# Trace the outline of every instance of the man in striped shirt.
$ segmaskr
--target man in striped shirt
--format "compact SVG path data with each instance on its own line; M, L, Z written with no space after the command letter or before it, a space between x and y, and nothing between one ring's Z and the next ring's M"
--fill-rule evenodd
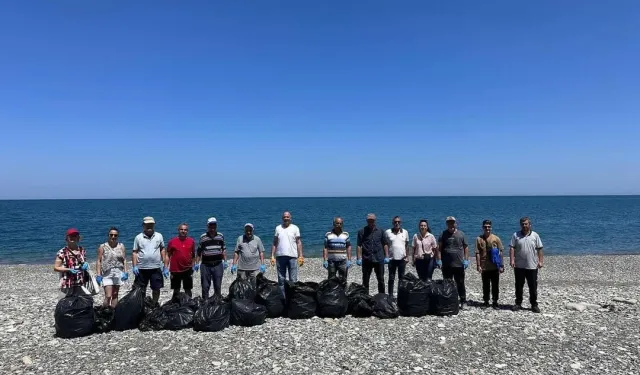
M222 297L221 289L223 274L228 265L226 258L226 248L223 234L217 231L217 221L215 217L210 217L207 222L208 231L200 236L199 245L197 251L196 263L195 270L201 269L201 276L202 298L209 298L209 291L211 283L213 283L214 291L215 295Z
M325 234L323 255L324 259L324 266L328 271L328 278L334 277L336 274L346 282L348 269L351 265L351 252L352 248L349 233L343 230L343 219L339 217L336 217L333 222L333 229Z

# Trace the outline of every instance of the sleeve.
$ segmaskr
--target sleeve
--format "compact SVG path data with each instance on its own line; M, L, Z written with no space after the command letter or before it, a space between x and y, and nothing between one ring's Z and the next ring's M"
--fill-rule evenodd
M502 242L500 238L498 237L497 236L499 250L502 251L504 251L504 247Z
M536 249L541 249L543 248L543 244L539 235L536 232Z
M134 252L138 252L139 250L139 244L138 242L139 238L137 235L134 239L134 241L132 251Z
M360 247L362 246L362 232L360 229L357 234L357 246Z
M240 236L239 238L238 236L236 243L234 251L236 253L240 253L240 249L242 241L242 236ZM258 248L261 242L259 240L258 243Z
M481 246L480 241L480 237L477 237L475 243L475 253L476 255L480 254L480 248Z
M517 238L516 237L516 233L514 233L511 238L510 243L510 247L515 249L516 245Z
M346 244L347 248L352 246L351 243L350 236L348 232L346 233L347 237L346 240Z
M197 256L201 256L203 250L203 246L202 237L199 238L197 249L196 252Z
M296 238L297 239L301 238L301 235L300 230L298 226L296 226L295 234Z
M324 248L327 248L328 244L328 233L325 233L323 244Z
M64 250L62 249L58 251L56 255L57 258L64 261Z
M463 247L468 247L468 242L467 244L466 236L463 231L462 235L462 239Z
M409 233L406 229L404 230L405 234L405 243L409 243Z
M165 249L163 248L165 248L165 244L164 239L162 235L160 235L160 244L161 248Z
M222 239L221 249L224 251L226 251L226 242L223 234L221 232L220 235Z
M259 253L264 253L265 251L263 243L261 239L259 239L258 242L258 249Z
M412 246L416 247L417 245L417 234L414 234L413 238L412 236Z

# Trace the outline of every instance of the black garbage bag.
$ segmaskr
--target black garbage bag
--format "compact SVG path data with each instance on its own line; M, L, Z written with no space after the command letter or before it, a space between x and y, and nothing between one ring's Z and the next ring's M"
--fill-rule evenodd
M285 281L285 294L286 298L285 307L287 315L290 319L308 319L316 316L317 304L316 294L317 296L318 283L312 282L295 282Z
M192 327L194 317L195 313L194 309L190 305L180 306L176 305L172 305L167 307L162 307L165 311L165 315L167 316L167 320L164 326L164 329L169 330L179 330L188 328Z
M112 323L114 316L114 309L110 306L95 306L94 309L95 320L94 327L94 331L97 333L105 333L111 330Z
M258 304L252 300L233 299L231 303L231 313L230 324L233 325L249 327L264 324L267 316L267 312L265 306Z
M163 330L169 318L164 308L160 307L157 307L147 314L140 323L139 328L140 331L154 331Z
M173 305L178 306L184 307L188 307L195 311L198 309L199 305L203 303L203 298L201 297L192 298L188 296L185 292L181 292L169 299L163 306Z
M217 298L215 299L208 299L204 305L203 305L196 311L193 322L193 328L195 331L210 332L215 332L220 331L228 327L230 323L231 303L221 299Z
M152 298L152 297L147 296L144 300L144 307L143 311L145 316L149 314L154 310L160 307L160 306L159 302L154 302Z
M232 283L229 288L229 297L231 300L236 299L241 299L254 300L256 295L256 279L252 278L244 279L236 278Z
M347 313L355 317L368 317L372 316L374 303L373 299L363 285L353 282L346 288L346 294L348 301L348 308Z
M391 319L399 317L399 310L397 305L392 296L388 295L384 293L379 293L373 297L374 305L372 315L378 318L383 319Z
M459 312L459 300L457 286L454 280L446 279L444 280L436 280L432 282L432 290L430 296L431 313L437 315L442 316L457 315Z
M95 314L93 304L93 298L89 296L80 296L74 295L65 297L58 301L54 314L56 336L63 338L73 338L87 336L94 332Z
M193 303L195 307L195 310L193 311L196 311L205 304L205 300L203 297L199 296L198 296L194 298L193 299Z
M277 282L268 279L261 273L256 276L257 293L255 300L258 303L266 307L267 317L272 318L282 317L285 309L285 303L284 296Z
M112 329L116 331L121 331L133 329L137 329L145 314L152 310L151 305L149 305L149 301L145 301L145 290L139 287L135 287L121 299L116 306L112 325Z
M349 302L345 290L344 281L338 278L330 278L319 283L317 293L317 312L319 317L328 318L340 318L345 316L348 310Z
M427 315L430 310L430 298L432 287L432 282L424 282L411 273L407 273L400 280L398 290L398 305L400 312L403 316L409 316L418 317Z

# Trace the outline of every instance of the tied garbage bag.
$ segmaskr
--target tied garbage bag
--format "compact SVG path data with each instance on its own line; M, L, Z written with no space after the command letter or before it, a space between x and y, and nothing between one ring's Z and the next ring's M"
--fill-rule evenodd
M114 309L110 306L95 306L94 309L95 318L94 329L96 333L105 333L110 331L112 323L114 316Z
M191 307L187 305L183 306L173 305L168 307L164 307L167 320L164 326L164 329L169 330L179 330L188 328L192 327L194 317L195 313Z
M95 315L93 305L93 298L89 296L68 296L61 299L57 305L54 313L56 336L63 338L72 338L81 337L89 335L94 332Z
M429 313L430 309L431 282L423 282L410 272L400 279L398 290L398 305L400 312L403 316L407 316L418 317L427 315Z
M267 314L265 306L258 304L251 300L234 299L231 303L231 311L230 324L233 325L249 327L264 324Z
M459 300L457 286L454 280L447 279L443 280L434 280L432 283L432 292L430 296L431 301L431 312L436 315L442 316L457 315L459 312Z
M399 311L398 307L396 303L391 296L383 293L379 293L373 297L374 303L373 311L372 315L378 318L383 319L391 319L399 317Z
M318 287L318 283L312 282L291 282L287 280L285 284L286 307L287 315L290 319L308 319L316 316L317 304L316 296Z
M175 296L160 307L156 307L145 316L139 327L140 331L161 330L178 330L188 328L192 326L194 314L197 308L197 302L183 292Z
M317 312L319 317L328 318L340 318L346 315L348 308L349 302L345 292L344 280L337 278L330 278L319 283L317 293Z
M254 300L256 295L256 278L243 279L237 278L232 283L229 288L229 297L231 300L236 299L241 299Z
M285 302L284 297L280 288L276 282L268 279L261 273L256 278L257 292L255 300L258 303L266 307L267 317L272 318L280 317L283 315L285 307Z
M131 291L124 296L118 303L115 309L113 318L112 329L116 331L123 331L137 328L144 317L149 311L150 306L145 306L145 289L138 287L134 287Z
M215 332L220 331L226 328L230 325L230 321L231 305L228 301L217 298L215 299L209 299L196 311L193 322L193 327L194 331L209 332Z
M368 317L372 316L374 304L373 298L368 293L368 292L363 285L353 282L346 288L346 294L348 301L348 308L347 313L355 317Z
M164 329L165 326L168 320L168 317L164 309L160 307L154 309L146 315L139 325L139 331L156 331Z
M172 296L172 299L163 305L175 305L183 307L187 307L195 311L196 311L203 302L204 301L202 297L191 298L184 292L180 292L177 296Z

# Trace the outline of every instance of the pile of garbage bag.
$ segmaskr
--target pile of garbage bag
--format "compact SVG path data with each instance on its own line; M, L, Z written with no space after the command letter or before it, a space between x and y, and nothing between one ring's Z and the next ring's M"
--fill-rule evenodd
M217 332L232 326L250 327L264 324L267 318L309 319L316 316L324 318L340 318L350 315L357 318L375 317L381 319L394 319L401 315L416 317L428 315L449 316L459 314L457 286L453 280L422 281L409 272L399 281L397 302L392 296L382 293L371 296L361 284L353 283L347 285L346 280L339 278L332 278L319 282L285 282L283 291L276 281L269 280L262 273L254 278L233 280L227 297L215 296L205 299L201 297L190 298L186 293L180 293L162 305L153 302L152 298L146 295L145 289L135 286L121 299L115 308L94 306L92 296L67 296L59 301L54 312L56 335L63 338L73 338L98 333L136 329L148 331L193 329L202 332Z

